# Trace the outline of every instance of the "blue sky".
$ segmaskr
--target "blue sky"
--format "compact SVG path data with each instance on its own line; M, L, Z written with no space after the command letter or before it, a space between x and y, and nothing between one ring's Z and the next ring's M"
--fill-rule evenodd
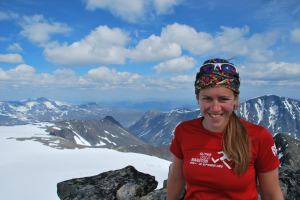
M15 100L42 97L74 103L93 102L148 101L166 101L194 102L193 84L196 72L203 61L211 57L234 58L230 61L236 64L241 76L241 100L268 94L272 94L299 99L300 73L300 2L296 0L256 0L250 1L238 0L129 0L64 0L0 0L0 100Z

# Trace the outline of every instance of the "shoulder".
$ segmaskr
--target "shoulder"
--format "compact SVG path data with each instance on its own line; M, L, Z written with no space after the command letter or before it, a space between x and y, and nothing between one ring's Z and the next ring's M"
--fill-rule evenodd
M257 136L262 137L262 135L272 135L269 131L268 129L263 126L251 123L252 122L247 121L242 119L243 120L241 120L245 127L249 135L255 137Z
M201 118L194 118L196 119L182 121L177 124L174 130L175 133L172 134L179 135L184 134L184 133L192 131L196 129L199 129L201 122Z
M201 118L197 118L190 120L182 121L177 124L176 129L184 129L188 128L199 127L199 125L201 122Z

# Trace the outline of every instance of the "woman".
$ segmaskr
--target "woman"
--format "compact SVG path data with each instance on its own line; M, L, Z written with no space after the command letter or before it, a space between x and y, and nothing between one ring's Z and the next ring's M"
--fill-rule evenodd
M233 110L237 107L239 101L238 97L240 84L239 75L234 65L223 59L211 59L204 62L196 76L195 87L195 91L196 97L202 112L202 117L180 123L175 130L173 139L170 148L173 158L167 186L167 199L170 200L180 199L180 195L185 188L186 191L184 199L191 200L220 200L225 199L258 200L258 189L262 200L282 200L283 196L279 185L278 168L280 163L277 156L276 149L272 136L265 128L259 126L238 118Z

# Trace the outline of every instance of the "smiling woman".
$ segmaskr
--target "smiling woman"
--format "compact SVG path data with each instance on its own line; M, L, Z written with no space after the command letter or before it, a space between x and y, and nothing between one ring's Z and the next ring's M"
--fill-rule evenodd
M226 60L222 59L211 59L204 62L196 76L195 87L195 91L196 97L201 109L203 117L183 122L176 127L170 149L173 156L173 161L168 180L167 191L167 200L179 199L183 189L187 190L184 199L241 199L258 200L258 186L262 199L282 200L283 196L279 184L278 171L279 161L277 156L276 149L272 136L265 128L251 123L239 118L234 111L238 103L240 81L238 72L233 64Z

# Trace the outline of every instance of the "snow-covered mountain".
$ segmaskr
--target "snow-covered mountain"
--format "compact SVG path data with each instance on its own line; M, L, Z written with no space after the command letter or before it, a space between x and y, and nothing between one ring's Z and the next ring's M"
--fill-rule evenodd
M49 144L49 139L46 141L39 138L34 138L35 140L52 147L60 149L67 149L92 147L99 148L106 148L115 149L119 151L126 152L131 152L140 153L148 155L152 155L157 157L165 159L170 160L170 154L168 149L168 145L162 145L158 147L148 144L144 142L133 134L131 133L112 117L111 116L107 116L100 120L74 120L54 122L48 125L47 126L47 131L51 136L55 137L59 137L60 141L59 145L53 146L50 142Z
M111 116L107 116L100 120L75 120L55 122L53 126L48 126L47 131L52 135L61 137L75 144L84 146L99 147L113 148L122 146L141 145L146 144L130 133L118 122Z
M170 143L171 135L172 131L180 121L196 118L199 114L199 110L197 111L193 111L188 109L184 109L175 109L169 112L150 111L145 113L143 117L133 125L129 127L129 131L131 132L144 141L154 145L162 145Z
M1 199L10 200L18 200L22 199L31 200L59 200L56 189L56 183L66 180L74 178L94 175L111 170L123 168L129 165L134 166L137 170L154 176L159 183L158 188L162 187L164 181L167 177L170 162L156 157L140 154L119 152L111 149L97 148L86 148L64 149L52 148L49 146L60 146L64 140L59 137L50 136L46 131L46 126L51 126L51 124L46 124L5 126L0 126L0 177ZM47 145L33 141L38 139L49 143Z
M273 133L283 132L292 133L294 137L300 138L300 101L284 97L281 97L273 95L265 95L267 96L258 97L247 101L241 104L238 110L239 115L248 120L256 124L259 124L269 129Z
M269 129L274 134L279 132L283 132L291 134L296 138L300 138L300 101L273 95L267 95L252 99L241 104L237 111L237 114L253 123L262 125ZM129 130L144 141L154 145L167 144L171 143L172 133L173 130L179 122L197 117L201 115L200 110L190 110L181 109L177 110L173 110L169 112L146 112L143 117L129 128Z
M24 124L36 122L40 122L59 121L63 120L84 119L101 119L108 115L112 116L125 126L129 126L135 121L142 115L143 111L139 110L132 109L118 108L104 107L100 105L95 103L91 103L80 105L73 105L56 101L52 101L45 98L39 98L34 100L12 101L4 101L0 102L0 125L11 125Z

